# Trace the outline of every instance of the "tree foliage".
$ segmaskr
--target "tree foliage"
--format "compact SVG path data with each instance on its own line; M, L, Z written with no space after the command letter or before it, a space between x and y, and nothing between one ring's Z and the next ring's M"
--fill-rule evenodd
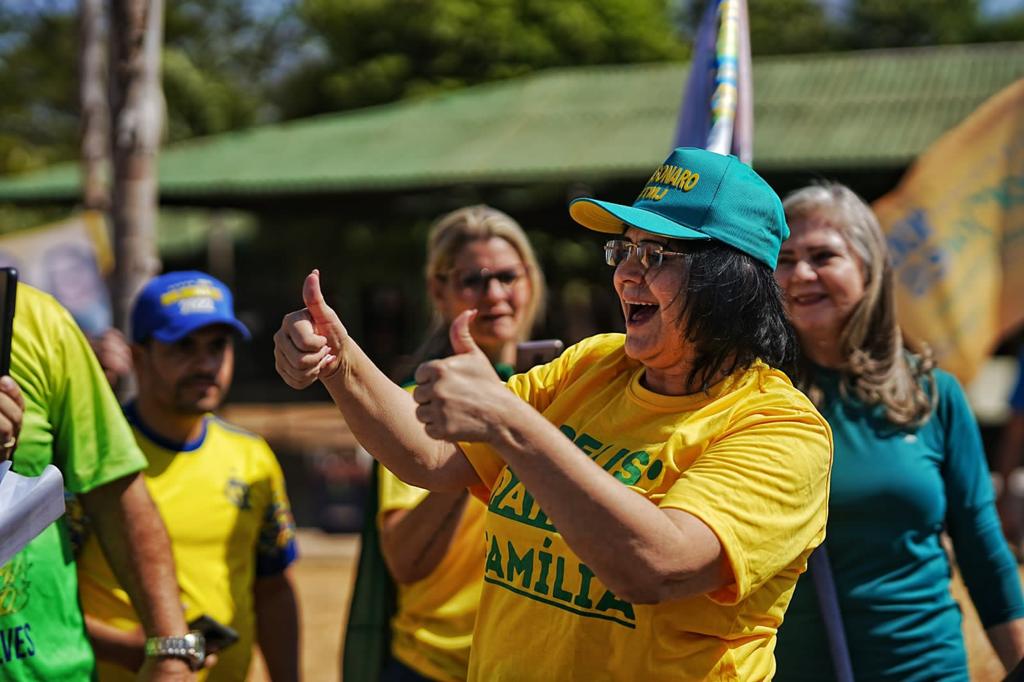
M825 51L835 48L836 42L836 29L829 24L820 2L813 0L747 0L752 55L788 54ZM677 4L675 13L677 25L692 37L708 4L708 0L682 0Z
M323 57L290 78L282 89L281 106L288 117L321 111L353 108L519 75L541 68L572 65L639 62L684 58L687 50L668 20L664 0L421 0L412 2L401 0L302 0L298 11L325 46Z
M221 132L277 118L277 111L269 99L269 83L279 65L288 61L285 55L301 53L300 43L309 35L290 4L273 3L273 10L258 10L254 3L235 0L188 0L166 3L163 79L167 109L167 140L172 141ZM76 158L78 134L77 68L78 28L75 4L66 0L51 0L26 5L0 3L0 94L0 173L26 171L57 160Z
M844 32L845 45L854 49L899 47L972 42L980 37L979 6L978 0L916 0L912 2L888 0L852 0L848 19Z
M684 59L706 0L339 0L178 0L167 3L163 71L169 141L222 132L268 121L371 105L523 74L548 67ZM0 4L0 173L28 170L78 154L77 41L76 0L38 0ZM1024 10L987 20L979 16L977 0L748 0L753 55L766 55L899 46L1024 39Z

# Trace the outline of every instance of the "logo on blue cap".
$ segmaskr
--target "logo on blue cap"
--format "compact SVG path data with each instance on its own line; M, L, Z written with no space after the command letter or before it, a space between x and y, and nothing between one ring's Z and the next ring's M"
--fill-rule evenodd
M168 272L154 278L147 283L137 297L132 312L132 340L139 344L152 337L163 343L174 343L196 330L210 325L223 324L232 327L246 340L251 336L245 325L235 317L232 294L225 284L210 275L196 271Z

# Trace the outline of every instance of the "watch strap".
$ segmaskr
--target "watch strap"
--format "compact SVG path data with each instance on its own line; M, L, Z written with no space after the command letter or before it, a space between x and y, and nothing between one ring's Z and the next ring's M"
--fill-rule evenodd
M178 658L186 661L193 671L201 669L205 656L205 639L200 631L192 631L182 636L163 636L151 637L146 640L144 649L146 657L155 658Z

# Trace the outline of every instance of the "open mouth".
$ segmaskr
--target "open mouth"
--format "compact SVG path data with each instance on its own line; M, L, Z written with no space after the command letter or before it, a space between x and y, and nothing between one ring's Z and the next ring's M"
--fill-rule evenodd
M814 294L806 294L790 297L791 302L800 306L817 304L827 299L827 295L822 293L816 293Z
M627 324L633 325L642 324L648 321L657 313L659 306L655 304L632 302L626 302L626 318Z
M507 313L478 313L476 319L477 320L484 323L492 323L496 321L511 317L511 314Z

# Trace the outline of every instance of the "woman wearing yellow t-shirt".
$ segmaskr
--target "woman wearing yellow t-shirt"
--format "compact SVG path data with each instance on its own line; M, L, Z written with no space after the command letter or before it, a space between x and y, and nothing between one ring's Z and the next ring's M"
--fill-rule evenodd
M572 346L556 360L501 383L469 332L470 311L457 317L449 331L455 355L419 366L413 396L391 384L363 353L320 293L318 271L307 277L303 291L305 309L287 315L274 340L277 369L288 384L299 389L319 379L327 388L362 444L401 478L434 490L469 489L486 500L484 582L471 651L470 680L640 679L645 680L769 680L773 675L776 632L807 557L824 538L832 437L823 418L780 370L794 361L796 344L773 273L781 243L788 234L780 200L762 178L735 158L682 147L658 167L631 207L579 198L569 206L573 219L610 237L604 249L625 319L626 334L601 334Z
M403 482L384 467L379 467L375 519L379 532L380 553L398 587L396 611L390 621L390 657L384 665L381 680L465 680L473 628L481 591L484 565L484 504L465 491L431 493ZM435 313L433 326L409 366L410 373L420 362L451 355L447 328L460 313L473 308L479 311L469 331L501 377L511 377L517 342L526 340L544 303L544 282L533 250L522 228L509 215L485 205L461 208L438 219L428 237L425 274L427 291ZM346 658L367 656L366 650L347 651ZM369 566L363 557L359 566Z

